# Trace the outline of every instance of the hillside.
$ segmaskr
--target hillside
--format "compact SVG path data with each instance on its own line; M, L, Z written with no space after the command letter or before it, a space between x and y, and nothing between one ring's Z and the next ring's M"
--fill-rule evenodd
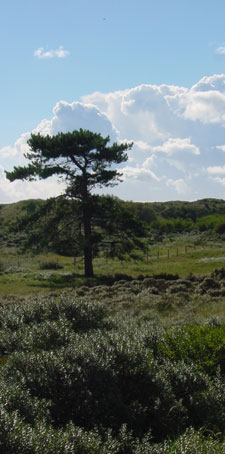
M151 202L136 202L130 201L124 203L140 216L140 218L148 223L154 220L158 217L161 217L167 219L175 218L194 219L210 215L218 215L225 214L225 200L221 199L207 198L191 202L183 201ZM0 204L0 221L4 224L10 223L16 219L16 218L33 211L42 201L41 199L32 199L8 204Z
M162 236L194 232L195 233L207 232L211 235L220 235L225 233L225 200L219 199L208 198L192 202L180 201L156 202L145 202L119 201L148 226L152 242L159 241ZM0 204L0 245L9 247L14 246L18 246L23 238L23 231L17 228L19 221L23 216L32 214L44 201L39 199L32 199L9 204Z

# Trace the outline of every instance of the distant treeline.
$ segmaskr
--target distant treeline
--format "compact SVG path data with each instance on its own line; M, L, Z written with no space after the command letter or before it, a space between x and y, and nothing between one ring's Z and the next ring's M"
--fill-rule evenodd
M219 199L208 198L192 202L180 201L158 202L145 202L119 201L142 221L146 223L151 233L155 232L161 235L189 232L204 232L215 233L220 235L225 233L225 200ZM0 205L0 243L4 243L7 238L7 243L11 241L16 243L15 227L23 215L28 216L45 202L39 199L36 200L32 199L15 203ZM17 239L21 238L21 231Z
M221 199L215 199L209 198L191 202L174 201L166 202L140 203L138 202L124 202L141 220L147 223L151 230L155 230L162 234L187 232L196 231L201 232L208 231L214 231L219 234L225 233L225 201Z

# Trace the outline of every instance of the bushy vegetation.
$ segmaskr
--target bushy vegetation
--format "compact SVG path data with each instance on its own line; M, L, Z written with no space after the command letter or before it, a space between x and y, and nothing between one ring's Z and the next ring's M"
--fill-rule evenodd
M187 454L223 454L225 450L225 325L224 317L225 268L215 269L215 262L224 260L223 238L225 230L224 200L206 199L198 202L175 202L147 204L115 201L115 207L123 204L150 227L148 245L154 242L149 253L138 258L134 249L135 260L126 263L126 271L120 254L119 261L113 261L109 256L104 260L100 249L94 263L97 271L95 279L81 278L79 261L51 253L46 256L32 257L19 257L17 247L28 240L19 229L22 217L33 216L42 201L30 201L0 207L2 257L0 266L2 303L0 309L0 452L4 454ZM16 298L12 295L39 291L40 288L52 291L46 296ZM65 245L56 240L62 254ZM73 254L70 243L66 240L67 247ZM71 288L59 293L64 287ZM113 216L116 228L117 217ZM112 224L108 231L112 235Z
M47 260L49 261L45 261L41 263L40 264L39 266L41 270L52 270L63 269L63 266L57 262L53 260Z
M0 305L0 451L4 454L52 454L145 454L173 454L222 453L224 449L225 415L225 324L217 320L210 320L202 326L191 325L163 327L139 317L119 316L109 317L105 304L80 301L71 296L41 297Z
M134 215L148 226L150 235L153 235L154 240L164 235L197 232L206 232L216 238L216 236L223 237L224 233L225 215L225 201L217 199L205 199L192 202L175 201L167 202L142 203L136 202L125 202L115 198L114 202L117 212L117 216L113 211L110 227L112 230L113 225L119 224L119 210L126 209L130 216ZM28 200L10 204L0 205L0 223L1 227L0 238L0 245L10 247L20 246L29 243L27 233L21 227L26 218L35 219L35 213L39 212L45 205L43 201L39 200ZM51 233L51 247L56 253L67 255L76 255L81 247L80 237L77 241L73 241L80 235L80 229L77 222L68 222L68 219L79 218L79 206L74 202L71 212L69 204L63 202L58 213L50 216L48 220L53 225L49 227L49 223L47 226ZM40 232L40 219L37 223L37 232L33 228L34 240L38 239L40 244L42 240ZM60 217L60 230L63 234L52 237L58 223ZM61 228L64 217L67 221L67 230ZM102 224L97 226L97 232L100 232L99 227L102 228ZM47 210L49 210L49 205L47 204ZM105 207L100 207L105 211ZM95 212L95 216L99 213ZM115 235L115 228L113 232Z

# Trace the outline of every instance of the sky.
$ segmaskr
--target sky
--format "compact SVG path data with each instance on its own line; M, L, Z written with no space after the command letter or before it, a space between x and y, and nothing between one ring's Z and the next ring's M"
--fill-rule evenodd
M24 155L28 150L27 142L32 132L51 135L82 128L101 133L104 137L109 135L112 142L134 142L127 161L118 168L123 174L123 182L112 189L106 188L104 193L113 194L125 200L142 201L195 200L208 197L225 199L225 1L219 0L105 0L0 0L0 54L1 58L0 89L0 203L8 203L31 198L46 198L63 193L65 187L54 178L42 181L27 182L17 181L11 183L6 179L5 170L12 170L14 166L29 164Z

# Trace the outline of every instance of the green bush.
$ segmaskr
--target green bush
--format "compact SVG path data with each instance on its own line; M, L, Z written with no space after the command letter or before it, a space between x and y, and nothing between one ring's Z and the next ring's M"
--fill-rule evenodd
M54 261L50 260L52 261L47 261L40 263L39 268L42 270L53 270L62 269L64 268L63 265L59 264L58 262Z
M115 317L107 320L107 313L103 304L81 302L65 296L52 299L44 297L21 303L0 306L0 424L0 452L10 454L60 453L65 454L107 454L184 453L191 454L199 452L206 453L210 445L218 454L221 443L203 437L198 430L202 427L211 432L225 434L225 370L224 366L225 324L210 322L203 326L174 327L169 329L161 328L148 321L137 319Z
M218 325L213 323L213 325L197 326L189 326L178 329L174 329L168 330L165 336L164 342L161 342L157 353L163 357L166 357L173 361L178 361L183 360L189 363L194 363L198 365L199 369L212 376L215 374L219 366L223 375L225 375L225 361L224 357L225 349L225 324Z

